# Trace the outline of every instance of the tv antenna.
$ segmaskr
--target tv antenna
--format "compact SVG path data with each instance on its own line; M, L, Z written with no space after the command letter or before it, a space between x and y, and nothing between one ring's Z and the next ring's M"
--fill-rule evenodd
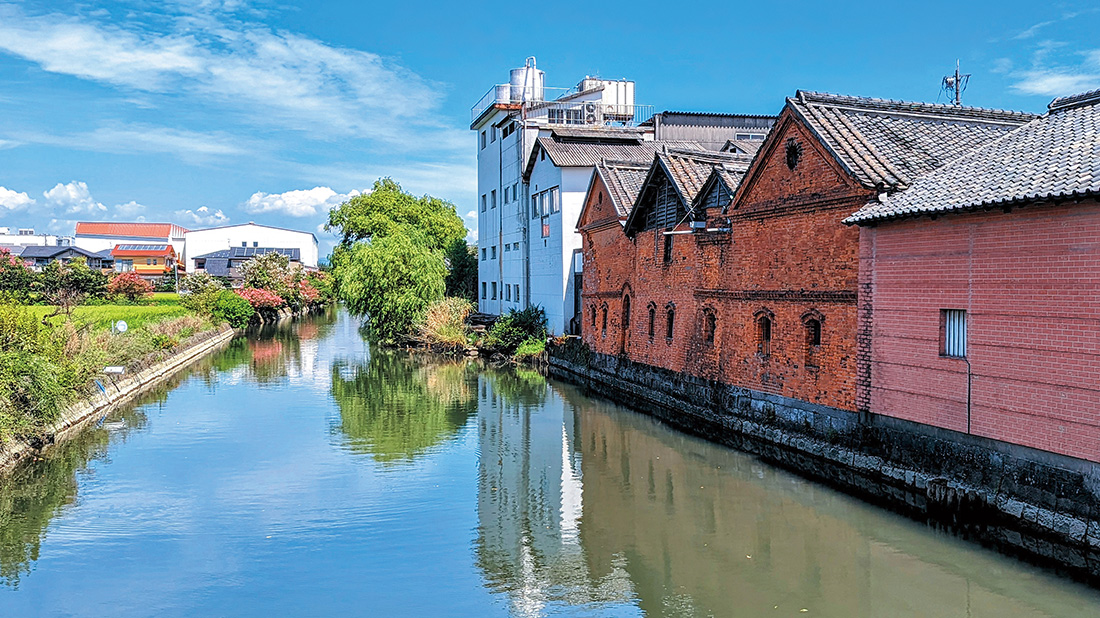
M942 88L954 94L954 99L953 104L956 106L961 106L961 94L966 88L971 74L960 74L959 60L957 60L954 75L945 76L942 81Z

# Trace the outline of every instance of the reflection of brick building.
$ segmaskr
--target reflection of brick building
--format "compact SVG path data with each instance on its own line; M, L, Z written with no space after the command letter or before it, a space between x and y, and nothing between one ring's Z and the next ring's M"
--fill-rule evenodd
M868 204L848 221L859 224L861 247L860 330L872 334L861 351L861 395L876 413L1100 462L1100 336L1096 327L1100 319L1100 203L1100 91L1053 101L1048 114L914 182L908 191Z
M903 191L916 178L1034 118L1030 114L799 92L787 102L776 124L749 165L745 156L722 158L673 151L659 152L620 232L615 226L597 224L610 218L610 210L597 208L609 189L605 174L593 181L580 227L585 237L585 342L596 352L625 356L633 361L795 399L848 410L856 410L856 310L859 233L841 221L877 195Z

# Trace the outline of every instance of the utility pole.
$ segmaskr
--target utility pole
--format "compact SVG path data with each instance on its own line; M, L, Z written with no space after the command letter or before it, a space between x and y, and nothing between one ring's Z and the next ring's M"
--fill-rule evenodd
M953 92L954 96L953 104L956 106L961 106L961 96L962 92L966 87L971 76L970 74L960 74L959 60L957 60L954 75L945 76L942 81L942 86L945 90Z

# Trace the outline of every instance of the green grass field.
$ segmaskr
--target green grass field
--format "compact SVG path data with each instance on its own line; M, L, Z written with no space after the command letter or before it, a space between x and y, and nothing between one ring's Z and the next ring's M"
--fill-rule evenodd
M95 328L109 328L112 322L119 320L125 321L130 329L135 328L147 323L187 315L189 310L177 304L167 304L165 305L102 305L78 306L73 309L73 318L75 322L83 324L90 324ZM40 318L55 311L53 307L43 306L29 306L28 311ZM64 316L57 316L51 319L52 323L56 324L64 321Z

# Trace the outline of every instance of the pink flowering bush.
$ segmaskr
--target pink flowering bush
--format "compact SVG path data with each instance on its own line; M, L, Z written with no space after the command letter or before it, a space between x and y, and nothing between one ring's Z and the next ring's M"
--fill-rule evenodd
M276 293L266 289L250 288L244 288L236 291L236 293L249 302L254 309L278 308L286 304L286 301Z
M302 280L298 282L299 297L302 299L302 304L307 305L316 302L320 297L319 291L307 280Z

